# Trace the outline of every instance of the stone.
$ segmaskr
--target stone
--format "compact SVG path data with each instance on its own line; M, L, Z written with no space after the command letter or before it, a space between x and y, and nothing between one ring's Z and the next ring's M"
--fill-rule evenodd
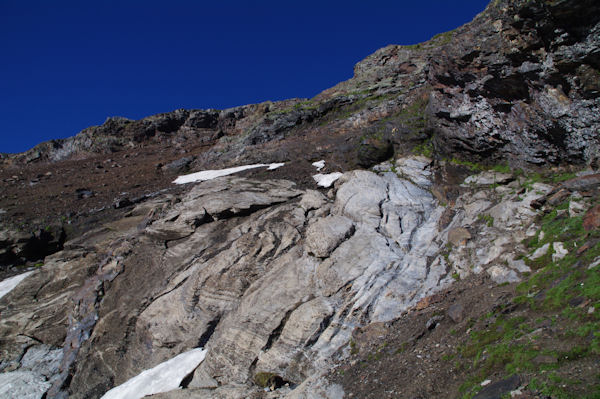
M554 242L553 244L553 248L552 261L555 262L559 260L564 258L570 252L563 246L565 245L561 242Z
M579 215L585 211L586 207L585 203L578 201L572 199L569 203L569 216L571 217L575 217Z
M441 315L437 315L432 317L426 322L426 323L425 327L429 330L431 330L437 327L438 324L442 321L444 317Z
M464 306L459 303L451 305L448 309L447 312L448 317L452 320L452 321L456 323L460 323L464 318Z
M415 184L423 188L429 188L433 185L431 179L432 173L430 169L432 161L431 159L423 156L409 156L396 159L396 168L398 173L403 177L409 180Z
M479 174L470 176L466 178L463 185L468 186L474 185L475 186L488 186L496 184L507 184L514 180L514 176L511 174L497 172L491 171L486 171Z
M475 201L468 204L464 205L465 217L465 223L470 224L474 223L481 215L481 214L492 206L492 202L484 199L479 199Z
M345 175L341 185L336 194L336 199L334 205L334 210L358 223L365 223L375 227L379 224L381 216L380 204L387 196L387 185L383 179L375 174L364 171L355 171Z
M389 139L373 137L369 137L362 140L357 151L357 157L358 163L361 167L368 168L373 166L392 157L394 153L394 148L392 143Z
M562 187L572 191L585 191L589 190L594 189L600 186L600 173L593 174L587 175L573 178L562 183Z
M301 384L287 395L286 398L291 399L330 399L345 398L345 393L343 387L340 385L329 382L324 376L317 375L308 379Z
M512 270L496 265L494 265L487 270L488 274L489 274L491 279L498 284L507 283L519 282L520 279L514 270Z
M507 262L509 267L519 272L520 273L527 273L531 272L531 268L530 267L526 265L525 261L522 259L515 259L511 256L506 260Z
M547 243L535 250L529 257L529 259L534 260L538 259L547 254L550 247L550 243Z
M585 214L583 218L583 226L586 231L591 231L600 228L600 205L596 205L588 210Z
M546 201L549 205L554 206L556 206L560 204L566 200L570 195L570 191L564 188L559 190L555 193L548 197Z
M75 190L75 192L78 199L84 199L89 198L94 196L94 192L93 191L86 188L80 188Z
M471 235L467 229L463 228L454 228L448 231L448 242L455 246L461 246L466 245L467 241L471 239Z
M334 215L319 220L308 227L306 235L306 250L312 255L321 258L325 258L344 241L348 239L354 232L354 223L346 217Z
M124 208L130 206L134 204L129 198L125 197L124 197L116 200L115 201L113 204L113 206L115 209L119 209Z
M154 222L146 228L146 234L160 241L171 241L181 239L189 236L201 225L216 219L227 218L245 214L270 205L284 202L301 194L290 182L266 181L261 182L241 180L237 178L229 178L225 177L208 181L195 185L183 199L181 203L177 204L161 219ZM225 190L224 187L235 187L231 190Z
M29 348L21 360L20 369L31 371L50 380L53 376L57 375L59 371L59 367L63 357L63 353L62 348L54 348L48 345L41 344L43 345L36 345Z
M161 167L162 170L167 171L171 173L183 173L188 172L193 161L195 161L196 157L190 156L188 157L184 157L168 163Z
M475 399L501 399L504 395L509 393L513 390L519 387L521 383L521 379L518 375L514 375L510 377L487 385L472 398Z
M307 191L303 194L299 204L302 209L306 212L320 208L328 202L326 197L318 191L314 190L305 190Z

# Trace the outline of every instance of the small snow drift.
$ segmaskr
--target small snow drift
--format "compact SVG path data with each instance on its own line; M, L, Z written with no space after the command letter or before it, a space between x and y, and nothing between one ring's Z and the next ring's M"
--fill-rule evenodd
M337 180L344 174L340 172L333 172L335 173L325 174L321 174L313 175L313 179L317 182L318 186L325 187L323 188L328 188Z
M196 348L184 353L183 353L148 370L146 370L122 384L110 390L103 395L101 399L138 399L148 395L166 392L179 389L182 380L188 375L195 370L204 359L207 351L201 348Z
M194 173L186 175L179 176L173 183L178 184L183 184L201 181L211 180L220 177L229 175L240 172L245 170L264 167L267 167L267 170L273 170L285 165L282 163L273 163L271 164L257 164L240 166L236 167L217 170L207 170Z
M285 165L285 163L271 163L267 169L268 170L274 170Z
M321 161L314 162L313 161L312 166L316 167L317 171L321 171L324 167L325 165L325 161L323 160L319 160Z
M29 272L23 273L19 275L0 281L0 299L7 294L12 290L23 280L28 276L34 272L29 270Z

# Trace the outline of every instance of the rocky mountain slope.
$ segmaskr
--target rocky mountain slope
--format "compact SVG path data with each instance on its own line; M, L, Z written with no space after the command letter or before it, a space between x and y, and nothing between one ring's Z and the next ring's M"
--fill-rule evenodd
M180 110L135 121L114 117L69 139L46 142L23 154L2 155L0 206L0 285L0 397L97 398L138 374L198 347L206 350L175 390L156 394L162 398L501 397L594 397L598 396L600 239L598 202L600 141L600 6L593 1L498 0L468 24L414 46L387 46L356 65L354 77L312 98L244 106L226 110ZM204 182L176 185L171 182L182 173L252 164L284 162L275 170L258 168ZM319 189L313 177L318 160L325 160L323 174L340 172L333 186ZM12 275L31 272L13 288Z

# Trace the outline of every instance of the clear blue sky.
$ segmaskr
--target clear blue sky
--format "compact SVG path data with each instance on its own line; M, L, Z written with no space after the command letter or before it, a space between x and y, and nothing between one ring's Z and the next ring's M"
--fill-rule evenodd
M437 33L449 30L468 22L487 5L488 0L357 1L281 1L190 1L179 0L161 1L94 1L0 0L0 152L21 152L45 140L71 136L88 126L101 124L109 116L123 116L134 119L179 108L224 108L251 103L295 97L312 97L323 90L351 77L354 64L381 47L390 44L412 44L426 40Z

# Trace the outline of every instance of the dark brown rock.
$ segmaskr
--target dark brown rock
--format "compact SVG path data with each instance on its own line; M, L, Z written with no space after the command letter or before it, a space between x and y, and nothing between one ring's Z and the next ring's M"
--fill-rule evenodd
M596 205L587 211L584 216L583 221L583 226L586 231L591 231L600 228L600 205Z
M584 191L594 189L600 186L600 174L598 173L596 174L588 175L574 178L566 181L562 184L562 187L566 188L572 191Z
M548 204L554 206L558 205L563 202L566 198L568 198L570 194L569 190L562 188L564 189L561 189L557 192L550 196L547 200Z
M460 323L463 320L464 316L464 306L459 303L451 305L448 309L447 314L450 319L456 323Z
M454 246L461 246L466 245L467 241L471 239L471 235L466 228L459 227L452 229L448 232L448 242Z
M508 378L489 385L485 387L478 393L472 399L500 399L505 396L502 396L519 387L521 382L519 375L514 375Z
M373 138L369 138L362 141L360 145L357 154L358 160L358 164L364 168L368 168L388 159L392 157L394 153L394 149L392 144L389 140Z

